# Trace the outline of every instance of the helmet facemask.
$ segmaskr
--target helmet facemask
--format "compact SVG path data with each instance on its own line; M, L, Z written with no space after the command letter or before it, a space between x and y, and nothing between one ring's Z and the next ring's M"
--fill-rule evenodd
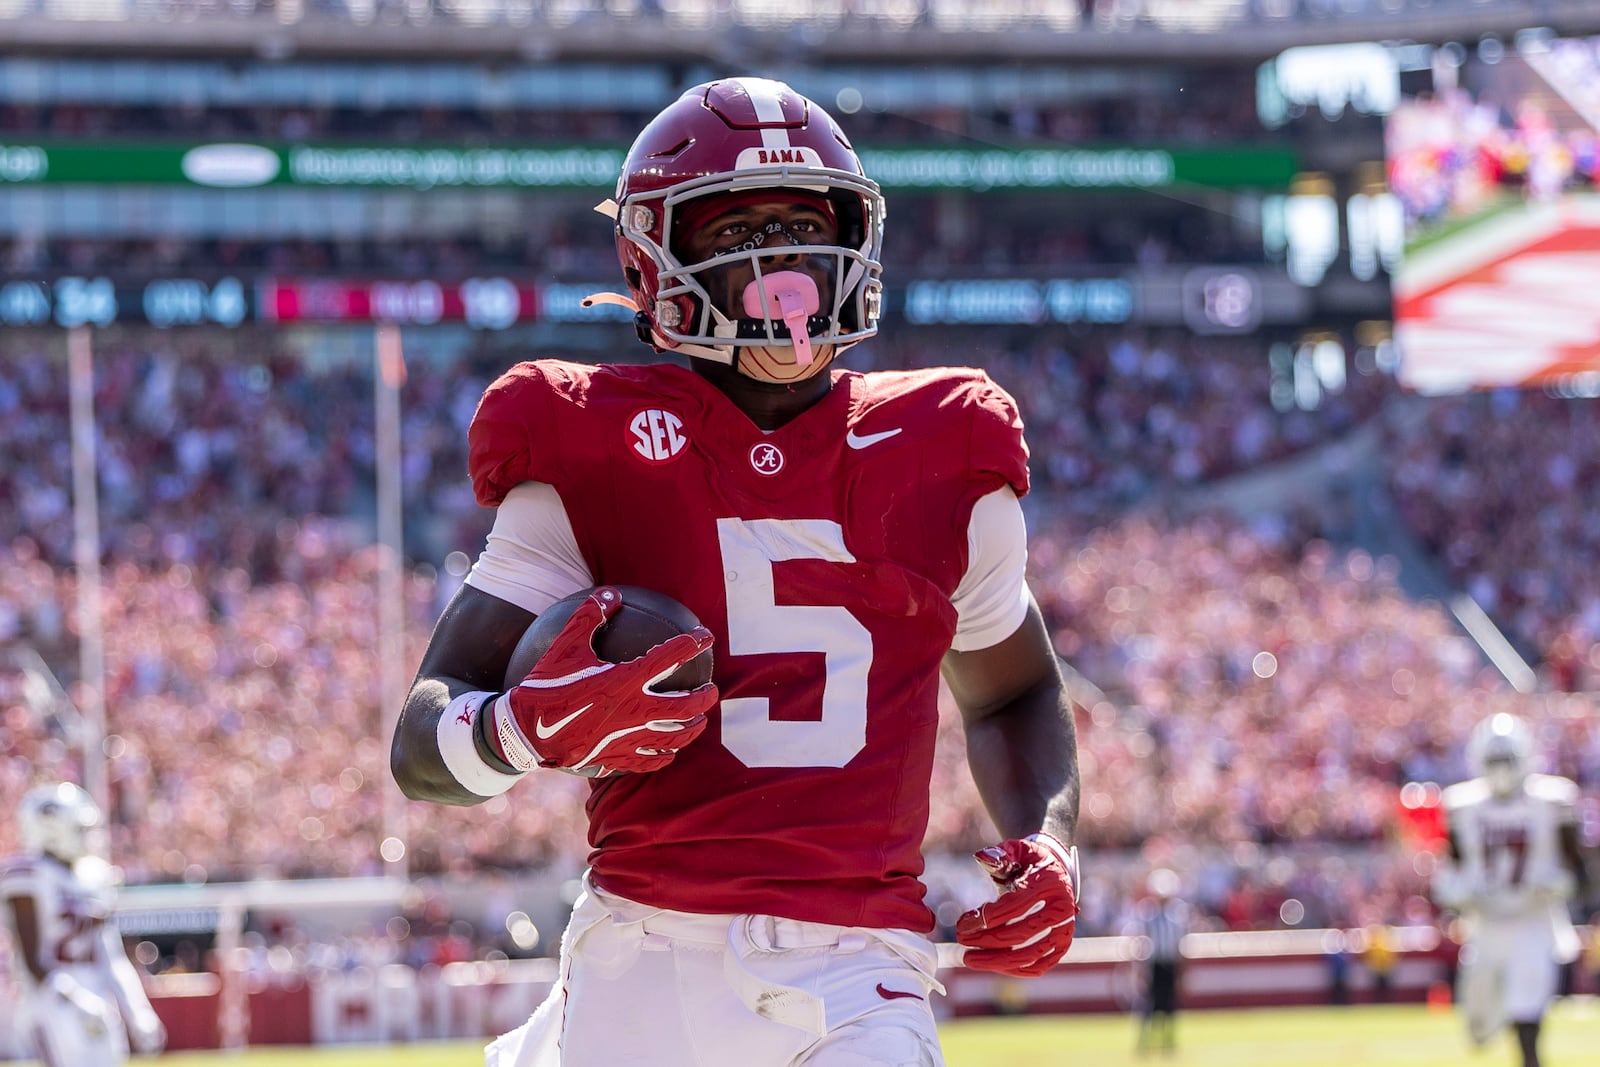
M1521 790L1531 768L1533 756L1533 736L1527 725L1520 719L1508 713L1498 713L1482 721L1475 729L1468 743L1468 759L1474 771L1485 779L1495 796L1508 797Z
M728 365L761 380L796 381L821 371L832 357L875 333L881 306L881 200L873 182L844 172L791 174L789 168L776 168L776 172L717 175L681 184L657 196L640 196L618 211L618 237L648 257L656 267L657 289L654 308L640 309L650 321L651 340L656 346ZM826 198L838 226L838 244L810 244L794 239L768 247L772 228L702 261L684 263L678 250L684 235L668 240L685 212L705 203L707 196L783 200L787 198ZM802 320L814 354L809 362L797 357L794 335L778 305L786 287L772 276L796 269L778 260L802 259L802 273L816 280L817 307ZM748 265L754 276L749 292L733 292L723 279L739 265Z
M775 367L788 373L815 373L826 360L875 333L881 305L881 248L885 207L877 185L867 177L850 139L826 111L781 81L737 76L691 86L653 118L635 139L624 161L614 197L597 208L614 220L618 254L629 295L595 294L586 303L620 303L633 309L640 338L655 348L725 365L757 379ZM710 207L724 200L825 206L838 230L834 244L805 244L808 258L799 272L811 280L775 277L779 252L756 240L737 250L696 239L696 255L679 254L685 234L707 235L688 216L708 223ZM716 272L734 268L763 280L751 292L718 293ZM794 344L799 331L812 340L812 360L805 361L805 344Z
M1526 773L1520 761L1509 755L1490 758L1485 765L1484 776L1494 794L1501 797L1509 796L1520 790L1526 777Z

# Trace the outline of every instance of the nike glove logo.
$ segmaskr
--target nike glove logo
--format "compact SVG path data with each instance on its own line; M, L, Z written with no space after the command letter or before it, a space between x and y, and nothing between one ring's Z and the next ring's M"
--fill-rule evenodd
M547 726L542 720L536 721L535 726L535 733L540 740L546 740L558 733L578 717L593 707L592 703L581 707L567 716Z
M857 435L853 430L847 431L846 442L850 448L860 450L879 442L895 436L902 432L903 427L897 427L892 429L876 433L861 435Z

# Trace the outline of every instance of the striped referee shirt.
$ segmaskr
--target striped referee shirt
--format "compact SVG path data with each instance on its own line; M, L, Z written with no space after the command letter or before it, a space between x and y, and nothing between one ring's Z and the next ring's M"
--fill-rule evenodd
M1185 932L1186 918L1184 905L1177 901L1169 901L1164 905L1151 901L1150 906L1151 910L1144 918L1143 931L1151 944L1151 959L1163 962L1174 962L1180 958L1180 944Z

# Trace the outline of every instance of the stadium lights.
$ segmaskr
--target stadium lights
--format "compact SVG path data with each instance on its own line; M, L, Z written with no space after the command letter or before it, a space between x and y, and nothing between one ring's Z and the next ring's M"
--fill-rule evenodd
M1320 282L1339 252L1339 212L1332 181L1325 173L1311 172L1300 175L1292 182L1290 194L1275 205L1282 213L1282 228L1287 254L1287 268L1290 278L1301 286L1313 286Z
M1399 63L1387 46L1375 42L1289 48L1258 70L1258 112L1263 123L1272 129L1282 125L1293 115L1315 106L1330 122L1339 118L1348 106L1364 114L1389 114L1400 101Z
M1346 225L1348 233L1350 269L1353 276L1364 281L1374 278L1381 262L1383 269L1392 273L1398 268L1404 245L1405 231L1404 207L1398 197L1388 191L1382 162L1372 161L1357 166L1358 191L1346 201Z

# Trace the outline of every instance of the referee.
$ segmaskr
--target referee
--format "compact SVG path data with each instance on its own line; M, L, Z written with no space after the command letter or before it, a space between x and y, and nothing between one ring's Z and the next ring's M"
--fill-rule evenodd
M1138 905L1132 931L1139 937L1139 956L1146 961L1146 981L1136 1051L1143 1055L1157 1042L1166 1053L1174 1052L1176 1043L1175 1027L1181 960L1181 942L1188 925L1188 906L1178 898L1179 877L1172 869L1160 868L1150 873L1147 886L1150 895Z

